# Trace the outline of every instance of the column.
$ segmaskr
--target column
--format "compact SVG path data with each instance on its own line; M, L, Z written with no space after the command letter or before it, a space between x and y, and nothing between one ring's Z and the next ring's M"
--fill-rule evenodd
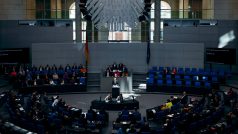
M75 18L76 30L76 41L77 43L81 43L82 41L82 30L81 26L82 28L81 23L81 14L79 4L80 4L80 0L76 0L75 4L76 12L75 10L76 14Z
M155 43L159 43L160 42L161 32L160 33L161 29L160 31L161 27L160 25L161 23L161 13L160 15L161 11L161 4L160 0L155 0L155 16L154 20L155 24L154 22L155 26L154 33L154 41Z
M87 38L88 42L92 42L92 21L91 20L87 20L86 33Z
M147 42L148 40L148 35L150 27L149 26L150 21L142 21L141 24L141 42Z

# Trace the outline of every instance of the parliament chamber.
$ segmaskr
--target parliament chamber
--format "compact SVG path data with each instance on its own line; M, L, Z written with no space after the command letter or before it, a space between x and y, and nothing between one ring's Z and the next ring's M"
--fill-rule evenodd
M238 88L238 52L238 0L232 0L89 0L0 0L0 133L5 134L134 134L238 134L238 104L237 100Z

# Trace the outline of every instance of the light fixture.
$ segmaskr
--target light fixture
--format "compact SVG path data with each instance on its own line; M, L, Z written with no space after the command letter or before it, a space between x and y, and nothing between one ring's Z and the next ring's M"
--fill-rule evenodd
M87 0L86 7L92 17L91 19L95 26L99 29L105 27L109 29L109 31L120 31L124 30L124 25L126 24L130 27L135 27L138 21L138 17L142 15L144 10L145 5L143 0Z

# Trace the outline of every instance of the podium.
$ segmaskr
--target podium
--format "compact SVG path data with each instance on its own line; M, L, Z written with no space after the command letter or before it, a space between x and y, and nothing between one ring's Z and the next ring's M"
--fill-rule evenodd
M120 92L120 86L118 85L112 85L112 98L117 98L119 96Z
M128 77L117 77L118 84L120 85L119 88L120 88L120 92L126 93L127 91L127 93L132 91L132 77L130 76L126 76ZM112 92L113 83L112 82L114 78L115 77L105 77L101 75L100 84L100 89L101 91Z

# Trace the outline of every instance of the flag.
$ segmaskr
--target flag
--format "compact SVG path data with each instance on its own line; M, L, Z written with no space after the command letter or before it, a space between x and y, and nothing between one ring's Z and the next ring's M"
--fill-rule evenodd
M86 66L88 66L89 60L89 53L88 42L87 35L86 37L86 41L84 49L85 56Z
M148 65L150 62L150 54L151 56L150 51L150 40L148 38L147 43L147 54L146 61Z

